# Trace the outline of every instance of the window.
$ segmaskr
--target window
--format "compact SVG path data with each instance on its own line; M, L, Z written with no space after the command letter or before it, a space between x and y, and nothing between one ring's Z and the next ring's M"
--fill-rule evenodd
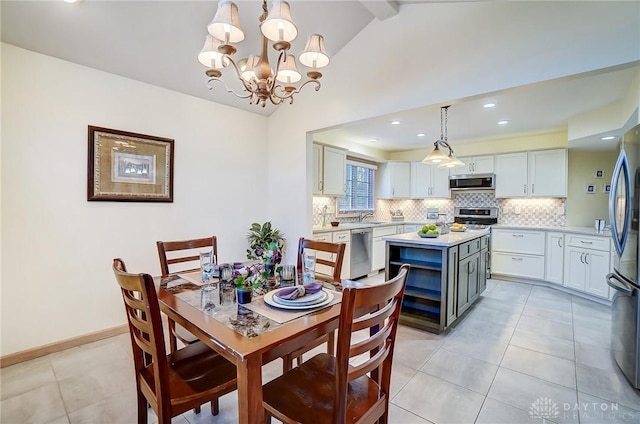
M346 195L340 198L338 202L338 213L343 214L364 211L374 211L375 205L375 175L377 167L366 163L358 162L347 160L346 177Z

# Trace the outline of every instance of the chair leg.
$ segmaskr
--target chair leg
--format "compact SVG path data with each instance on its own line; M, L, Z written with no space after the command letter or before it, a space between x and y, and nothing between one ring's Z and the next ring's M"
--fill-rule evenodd
M297 366L300 366L301 365L303 361L302 359L302 355L299 356L295 358L296 360Z
M271 415L266 409L264 412L264 423L267 424L271 424Z
M291 370L293 366L293 358L288 354L282 357L283 365L283 373L284 373Z
M168 321L169 334L169 338L170 352L172 353L176 351L177 349L177 342L175 334L175 321L169 318Z
M196 414L200 414L201 410L201 406L198 406L194 408L194 413Z
M148 416L148 410L147 412L148 405L147 401L143 394L139 390L137 393L138 420L138 424L147 424Z
M211 400L211 407L212 415L217 416L219 413L219 399L217 398L213 400Z

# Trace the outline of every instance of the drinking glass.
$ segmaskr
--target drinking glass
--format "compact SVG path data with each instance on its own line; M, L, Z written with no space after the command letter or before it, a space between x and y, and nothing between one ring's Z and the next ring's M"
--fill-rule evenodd
M281 286L285 286L295 285L295 266L293 265L283 265L281 271L280 270L281 282Z
M229 266L225 266L220 269L220 280L223 281L231 281L233 274L233 270L230 264Z
M303 254L303 277L302 275L303 284L312 283L315 279L315 274L316 256L315 252L309 252L305 251Z
M206 284L201 287L201 308L203 312L210 314L214 313L216 305L215 298L215 286L210 284Z
M225 282L221 282L219 286L219 303L221 307L226 307L233 306L236 301L236 287L233 283Z
M215 264L215 255L213 255L212 249L208 250L200 250L200 263L202 274L202 281L206 283L206 282L210 281L213 276Z

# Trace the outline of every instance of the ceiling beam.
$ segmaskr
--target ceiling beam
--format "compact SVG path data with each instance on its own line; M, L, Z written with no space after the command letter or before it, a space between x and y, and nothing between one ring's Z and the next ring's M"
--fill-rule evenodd
M384 20L398 14L398 10L399 6L396 0L360 0L361 4L379 20Z

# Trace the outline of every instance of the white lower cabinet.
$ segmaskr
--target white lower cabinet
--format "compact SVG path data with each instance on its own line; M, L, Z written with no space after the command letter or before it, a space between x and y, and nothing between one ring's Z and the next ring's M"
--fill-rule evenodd
M330 232L326 232L328 233L314 234L312 238L313 240L318 241L329 242L329 243L333 242L332 233ZM317 272L328 275L332 275L333 271L330 267L321 264L317 264L315 268ZM333 254L325 252L316 252L316 258L320 259L331 260Z
M372 233L372 261L371 259L372 266L371 271L377 271L385 268L386 259L385 256L385 244L384 237L397 234L398 228L404 226L388 226L373 228ZM404 231L401 228L400 231Z
M548 232L546 236L546 254L545 259L546 269L545 280L551 282L558 284L563 284L564 262L564 234L559 232Z
M609 298L609 288L606 282L606 277L610 268L610 251L608 245L609 241L601 238L575 237L568 239L564 254L566 258L564 272L564 286L582 291L603 298ZM602 249L594 249L576 246L577 243L588 244ZM606 250L600 250L605 248L606 245Z
M350 279L350 259L351 237L351 231L337 231L339 232L334 232L332 237L333 243L345 243L345 248L343 262L342 266L341 277L343 279Z
M492 230L491 241L491 273L533 279L538 279L543 280L545 276L545 231L496 229Z
M414 224L405 224L404 227L403 232L406 233L413 232L417 233L417 232L421 227L422 229L422 225Z

